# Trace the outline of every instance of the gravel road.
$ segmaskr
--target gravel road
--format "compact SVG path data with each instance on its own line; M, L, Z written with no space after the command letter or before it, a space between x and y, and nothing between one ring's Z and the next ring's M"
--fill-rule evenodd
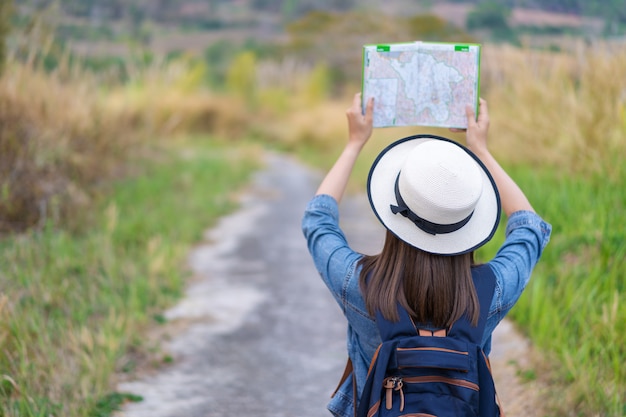
M305 204L313 194L320 177L288 157L270 154L267 159L267 168L257 174L250 188L242 197L240 210L222 219L217 226L205 234L205 240L190 253L189 264L195 275L183 300L165 313L168 322L160 332L162 349L174 358L172 363L156 371L142 373L138 379L119 383L117 390L142 395L143 401L125 404L117 417L224 417L244 415L259 417L306 417L331 416L324 408L345 366L345 319L319 278L306 249L305 241L300 230L300 221ZM492 360L496 372L496 383L507 415L541 415L534 406L537 390L527 384L520 386L516 376L517 366L526 364L527 342L516 333L510 323L504 322L494 336ZM381 246L383 233L370 211L365 196L346 197L341 206L342 225L351 244L357 251L374 254Z

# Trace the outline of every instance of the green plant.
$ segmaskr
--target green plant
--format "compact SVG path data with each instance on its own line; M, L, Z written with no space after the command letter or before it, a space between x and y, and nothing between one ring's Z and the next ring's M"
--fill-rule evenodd
M236 205L231 194L247 180L249 174L257 165L253 148L241 144L234 153L233 143L223 143L203 137L154 147L147 154L151 157L134 160L136 175L119 181L99 202L90 227L74 234L50 226L41 231L7 237L0 241L0 257L3 267L0 283L0 414L6 417L38 415L90 416L91 410L104 410L119 396L109 397L111 376L117 367L130 369L122 359L128 349L143 350L148 349L132 338L153 321L153 317L180 296L186 279L185 257L192 244L200 239L203 229Z
M619 175L611 179L603 173L585 178L581 176L567 177L549 171L545 172L535 170L534 174L527 169L516 169L517 177L540 213L554 225L553 237L529 287L513 312L514 319L523 326L536 344L557 359L563 366L553 369L557 378L567 385L556 384L557 389L567 388L569 398L574 407L586 416L598 411L619 416L625 404L623 394L626 384L626 373L623 368L624 354L623 347L626 342L626 302L623 272L626 268L626 251L621 214L626 206L626 193L621 192L620 184L626 179L626 169L616 160L620 167Z
M143 398L134 394L114 392L104 396L104 397L97 401L92 411L89 415L89 417L109 417L116 411L120 411L120 406L126 402L138 402L143 400Z
M248 51L240 53L233 61L227 73L226 82L227 88L230 93L245 99L248 104L253 105L255 100L256 90L256 77L257 59L254 53Z
M3 0L0 4L0 74L2 74L3 69L6 64L7 54L7 48L6 43L7 37L10 31L12 19L13 4L13 0Z
M468 14L466 24L468 30L485 30L491 33L491 40L497 42L508 42L518 44L515 33L509 24L509 19L511 12L510 8L494 0L489 0L480 3Z

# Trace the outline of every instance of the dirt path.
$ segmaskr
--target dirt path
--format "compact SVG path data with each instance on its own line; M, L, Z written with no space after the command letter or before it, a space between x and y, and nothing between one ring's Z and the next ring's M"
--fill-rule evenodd
M120 380L117 391L134 393L143 397L143 401L126 404L118 417L220 417L242 415L261 417L309 417L329 415L325 406L345 364L345 320L313 267L300 230L300 221L303 209L318 183L320 178L285 156L269 155L267 169L259 173L250 189L242 198L242 209L222 219L218 226L206 233L205 241L190 254L189 264L196 276L180 303L164 313L169 322L151 337L158 338L161 350L172 358L172 363L157 370L146 369L132 380ZM521 384L516 375L518 366L527 366L527 344L508 323L503 323L494 335L492 362L501 399L508 416L542 415L537 409L536 391L530 384ZM350 242L357 251L375 254L382 242L382 228L375 220L364 196L347 197L341 207L342 225Z
M528 340L521 335L510 321L504 319L493 334L493 345L490 358L497 391L506 417L525 416L543 416L548 415L545 406L545 402L541 397L542 388L539 382L529 377L525 381L522 375L531 370L531 362L532 348Z

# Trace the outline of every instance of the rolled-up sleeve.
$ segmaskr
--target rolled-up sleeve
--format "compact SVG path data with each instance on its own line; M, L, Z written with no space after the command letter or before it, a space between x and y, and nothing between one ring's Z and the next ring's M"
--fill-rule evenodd
M506 239L494 258L489 262L497 278L496 291L490 310L490 319L487 325L493 324L493 328L505 316L518 300L530 280L531 274L550 238L551 226L535 213L530 211L520 211L514 213L509 217L505 231Z
M355 270L354 265L362 256L349 247L346 237L339 227L339 208L336 200L328 195L317 195L307 205L302 222L302 229L307 242L308 249L311 254L317 270L335 298L345 313L345 295L341 293L345 290L345 283L348 273Z

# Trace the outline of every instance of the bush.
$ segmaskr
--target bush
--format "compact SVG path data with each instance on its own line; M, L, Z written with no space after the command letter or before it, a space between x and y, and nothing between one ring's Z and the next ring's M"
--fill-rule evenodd
M3 0L0 4L0 74L5 66L7 53L6 44L6 39L10 31L12 16L13 0Z
M92 93L96 88L94 83L85 80L77 81L64 81L58 76L51 76L27 65L14 63L7 67L0 80L0 205L0 232L19 231L36 226L43 227L47 222L59 223L74 218L78 210L86 207L93 195L92 187L113 173L123 153L132 141L132 136L123 130L123 126L104 112L97 96Z

